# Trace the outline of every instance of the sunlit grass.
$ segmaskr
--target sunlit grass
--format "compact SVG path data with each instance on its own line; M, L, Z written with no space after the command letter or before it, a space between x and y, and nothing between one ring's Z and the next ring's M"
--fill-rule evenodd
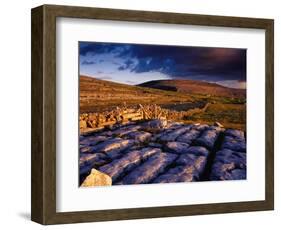
M186 117L185 116L184 121L188 123L197 122L211 124L215 122L219 122L225 126L227 128L235 128L243 130L247 129L246 128L246 104L226 104L219 103L215 104L211 104L205 112L203 113L196 114L192 116Z

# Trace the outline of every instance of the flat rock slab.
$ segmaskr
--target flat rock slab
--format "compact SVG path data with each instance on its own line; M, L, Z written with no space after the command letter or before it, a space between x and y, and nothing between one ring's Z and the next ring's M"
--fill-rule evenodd
M80 145L94 146L95 145L99 143L107 140L109 138L105 136L91 136L89 137L82 138L84 139L80 141Z
M114 138L99 144L93 147L92 146L92 151L103 152L107 153L108 152L119 149L121 151L130 146L134 144L134 141L126 139L118 138Z
M186 132L191 128L188 126L186 127L181 127L174 130L160 137L160 140L163 142L168 142L176 140L177 137Z
M211 129L204 131L199 138L196 139L196 145L203 146L209 149L213 149L216 141L218 137L220 132L214 129Z
M167 142L166 145L166 149L169 153L170 152L178 154L182 154L187 152L189 147L189 144L184 143L180 142Z
M129 126L121 127L121 128L114 131L112 131L112 135L115 136L121 137L135 131L139 130L142 127L138 125L131 125Z
M225 136L221 148L224 149L229 149L235 151L242 152L246 152L246 142L244 138L231 136Z
M123 178L122 183L125 184L141 184L148 183L157 177L159 174L164 172L168 165L172 164L172 163L177 157L177 155L173 154L160 152L156 154L147 160L147 161Z
M192 154L182 154L178 159L176 163L179 165L189 166L193 166L198 172L201 175L204 171L207 161L207 157L205 156L196 156Z
M152 135L151 133L142 131L133 131L135 132L131 132L127 135L128 137L128 138L132 139L138 142L144 142L149 141Z
M200 135L200 131L195 129L190 129L192 130L187 131L185 134L181 135L176 139L177 141L185 143L190 144Z
M149 145L147 146L157 148L161 148L164 146L162 144L153 142L151 142L147 144Z
M93 154L80 154L79 162L79 166L80 170L79 169L80 174L85 174L89 172L92 168L97 168L111 161L110 160L105 154L101 153L95 153Z
M246 168L246 153L233 151L228 149L222 149L216 153L216 156L214 160L214 163L219 162L226 164L230 163L234 163L237 168Z
M185 166L180 166L170 169L167 173L163 174L156 178L153 182L156 183L168 183L183 182L187 182L196 181L198 176L198 172L196 170L194 166L190 165L183 165Z
M194 129L198 130L199 131L203 131L209 128L209 126L205 124L196 124L195 126L194 124Z
M246 179L246 153L236 152L228 149L224 149L217 152L212 167L212 169L210 177L211 180L233 180Z
M208 156L210 152L209 151L207 148L200 146L192 146L190 147L189 147L187 152L188 154L192 154L196 156Z
M145 160L150 156L161 152L160 149L154 148L146 148L139 151L135 150L137 151L128 152L126 155L119 159L115 160L112 162L106 165L99 168L100 171L105 173L111 177L113 182L115 182L119 177L123 176L126 172L130 171L141 163L142 159L143 161Z
M227 129L224 134L227 136L232 136L236 138L239 138L244 139L245 137L244 132L240 130L228 129Z

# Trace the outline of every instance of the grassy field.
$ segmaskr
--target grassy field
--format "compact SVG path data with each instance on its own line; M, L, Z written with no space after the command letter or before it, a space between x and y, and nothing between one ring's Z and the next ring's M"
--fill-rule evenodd
M97 113L111 110L121 106L131 107L135 107L140 104L145 105L158 104L161 108L178 111L186 111L195 108L202 108L206 103L211 103L205 112L193 114L194 115L184 117L182 121L186 123L193 123L197 122L209 124L213 124L215 122L219 122L227 128L232 128L244 130L246 129L246 99L241 97L237 98L212 95L207 92L204 94L193 94L182 92L163 90L123 84L107 81L97 79L84 76L80 76L80 113Z
M215 122L217 121L221 123L226 127L229 128L233 128L242 130L246 131L246 104L230 104L218 103L216 104L211 104L205 112L196 114L190 117L185 117L184 120L186 123L190 123L199 122L210 124Z

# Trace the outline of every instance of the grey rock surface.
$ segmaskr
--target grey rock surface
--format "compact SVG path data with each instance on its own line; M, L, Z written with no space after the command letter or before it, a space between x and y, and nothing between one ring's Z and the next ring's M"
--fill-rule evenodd
M229 180L246 179L246 153L244 152L237 152L227 149L223 149L217 152L213 163L211 172L210 177L211 180Z
M139 184L148 183L158 176L159 174L164 172L168 165L169 165L176 159L177 155L169 153L165 153L161 152L153 156L140 166L123 178L122 183L125 184Z
M166 147L167 151L179 154L182 154L187 152L189 147L189 144L188 144L181 142L177 142L173 141L175 142L168 142L166 143Z
M209 149L213 149L216 141L218 137L220 132L214 129L209 129L205 131L204 131L199 138L196 139L196 144L200 146L203 146Z
M212 125L200 124L188 125L181 123L155 119L154 120L132 124L114 126L109 129L101 130L86 136L79 136L80 144L79 163L80 185L90 173L93 168L109 176L112 181L112 185L141 184L150 183L170 183L215 180L239 180L246 179L247 172L246 157L246 140L244 131L229 129L225 129L220 125Z
M147 159L148 157L160 152L160 150L158 149L154 149L146 148L140 151L135 151L129 152L122 157L122 158L115 160L112 162L106 165L99 168L99 171L103 172L111 177L113 182L115 182L117 178L129 171L130 171L141 163L141 161Z
M185 143L190 144L200 135L200 131L195 129L192 129L188 132L187 132L184 134L178 137L177 140L178 141Z
M180 127L167 133L160 137L160 140L163 141L167 142L169 141L173 141L182 134L188 131L191 128L188 126L186 127Z

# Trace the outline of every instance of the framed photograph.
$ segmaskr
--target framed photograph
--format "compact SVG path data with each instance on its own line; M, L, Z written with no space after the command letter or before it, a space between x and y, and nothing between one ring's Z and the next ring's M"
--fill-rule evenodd
M53 224L178 216L268 210L274 210L274 86L273 78L274 48L274 21L270 19L247 18L109 9L50 5L45 5L32 9L32 204L31 219L42 224Z

